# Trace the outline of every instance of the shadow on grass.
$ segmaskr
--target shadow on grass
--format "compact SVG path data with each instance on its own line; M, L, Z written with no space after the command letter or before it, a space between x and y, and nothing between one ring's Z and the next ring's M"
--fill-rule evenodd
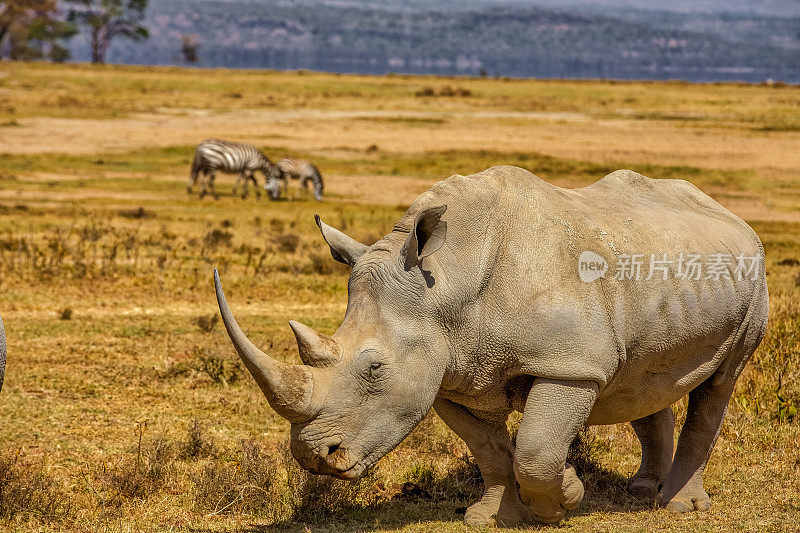
M266 525L255 525L241 530L253 533L307 531L378 531L390 529L400 529L408 525L430 523L450 523L454 526L460 525L463 518L465 506L475 502L455 501L446 501L436 498L417 497L409 500L404 498L378 502L363 507L316 513L312 510L299 513L288 520ZM593 463L582 464L576 460L579 475L585 483L586 495L579 508L567 516L581 516L599 513L630 513L651 509L653 505L626 493L627 478L612 470ZM527 524L524 529L538 529L537 524ZM543 524L541 528L553 528Z
M627 491L628 478L611 469L599 465L595 462L577 460L573 463L580 478L584 483L585 493L584 498L579 507L569 515L576 516L589 515L600 512L611 513L625 513L643 511L653 508L653 503L631 495Z

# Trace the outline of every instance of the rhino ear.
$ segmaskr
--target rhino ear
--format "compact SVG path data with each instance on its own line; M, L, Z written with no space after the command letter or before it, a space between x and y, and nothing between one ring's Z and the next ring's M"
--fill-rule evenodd
M333 259L350 266L354 266L357 260L367 251L368 247L334 228L322 222L319 216L315 214L315 220L321 232L324 239L330 248Z
M434 253L441 248L446 239L447 223L440 219L448 207L445 205L423 210L417 216L402 251L405 263L405 269L409 270L418 264L424 258Z

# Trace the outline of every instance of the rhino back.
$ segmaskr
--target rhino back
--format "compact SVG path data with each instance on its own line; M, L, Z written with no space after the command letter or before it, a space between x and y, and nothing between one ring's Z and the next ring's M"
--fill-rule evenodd
M690 384L703 377L696 369L714 367L725 354L721 348L744 321L754 295L764 284L763 266L755 279L646 280L648 263L643 265L641 280L614 280L614 270L620 257L638 255L649 263L650 256L686 254L726 254L764 257L759 239L745 223L690 184L679 180L652 180L630 171L618 171L587 187L570 190L552 186L521 168L495 167L476 175L451 177L421 196L409 211L447 202L448 235L444 253L437 254L435 272L442 272L447 282L440 290L451 291L443 301L460 309L445 316L455 350L462 355L454 378L445 385L475 394L502 385L502 378L525 374L562 379L596 380L603 389L620 374L634 381L647 372L662 373L659 383L684 379ZM610 265L606 277L589 283L580 280L577 257L586 250L599 254Z

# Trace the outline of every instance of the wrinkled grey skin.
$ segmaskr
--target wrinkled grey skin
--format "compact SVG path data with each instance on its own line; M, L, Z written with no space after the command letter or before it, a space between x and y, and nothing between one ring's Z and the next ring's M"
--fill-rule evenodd
M0 390L1 392L4 380L6 357L6 340L3 322L0 316Z
M454 176L435 185L414 202L390 234L368 247L317 220L334 258L352 266L346 317L332 338L292 321L304 365L287 365L271 359L248 341L231 315L216 276L217 294L224 321L234 344L274 409L292 423L292 455L310 471L349 479L357 477L400 442L432 407L468 445L483 474L487 492L465 513L467 523L513 525L534 521L556 523L582 500L583 486L566 460L568 446L583 425L631 422L642 444L642 463L628 485L631 492L654 499L675 512L707 509L710 503L701 480L737 377L763 337L769 309L763 261L752 279L645 280L647 263L640 281L613 279L617 254L676 255L680 253L764 255L760 240L746 224L689 183L679 180L652 180L630 171L618 171L587 187L570 190L554 187L519 167L495 167L473 176ZM590 284L579 279L577 258L584 249L596 252L608 261L611 272ZM673 458L673 416L670 405L689 394L688 414ZM514 447L504 423L512 409L523 413Z

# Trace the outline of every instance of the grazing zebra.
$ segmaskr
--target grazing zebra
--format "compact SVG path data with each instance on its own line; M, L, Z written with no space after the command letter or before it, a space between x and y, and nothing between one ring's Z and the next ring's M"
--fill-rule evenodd
M314 196L318 201L322 200L324 186L322 178L318 168L307 160L292 158L284 158L279 161L276 166L281 174L276 179L267 181L269 182L265 186L274 200L280 193L281 185L284 191L288 193L288 188L289 178L299 180L305 190L308 190L308 184L312 183Z
M190 194L201 173L205 174L206 179L202 182L201 199L207 192L208 185L212 194L217 197L214 184L216 171L240 174L233 189L235 195L239 185L243 187L242 198L248 196L248 185L251 180L255 187L257 196L261 197L254 174L258 170L264 174L266 183L279 177L280 173L268 158L255 147L249 144L232 142L216 139L209 139L204 141L197 146L191 169L190 180L187 190Z

